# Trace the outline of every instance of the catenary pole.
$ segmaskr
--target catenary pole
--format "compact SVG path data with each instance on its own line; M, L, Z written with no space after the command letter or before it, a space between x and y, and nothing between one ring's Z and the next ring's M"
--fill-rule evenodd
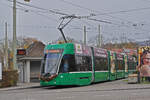
M16 0L13 0L13 49L12 47L13 55L13 69L17 70L17 66L16 62L17 64L16 55Z
M7 21L5 24L5 65L6 71L8 68L8 43L7 30Z
M100 29L100 25L98 25L98 34L99 32L98 37L98 47L101 47L102 41L102 39Z
M83 35L83 42L85 46L86 44L86 35L87 37L86 32L86 26L84 26L83 29L84 30Z

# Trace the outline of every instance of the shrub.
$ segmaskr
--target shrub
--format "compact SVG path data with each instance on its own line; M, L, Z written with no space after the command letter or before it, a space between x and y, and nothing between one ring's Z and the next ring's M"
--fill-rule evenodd
M11 70L13 71L9 70L6 70L8 71L3 71L2 74L2 81L0 83L0 87L4 87L15 86L17 85L18 78L18 74L17 70Z

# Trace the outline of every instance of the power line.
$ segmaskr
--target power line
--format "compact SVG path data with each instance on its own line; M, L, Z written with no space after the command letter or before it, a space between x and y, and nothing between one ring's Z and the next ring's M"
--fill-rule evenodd
M98 15L103 15L108 16L112 18L118 19L122 21L127 21L129 23L136 24L132 22L128 20L127 20L117 17L112 16L107 13L102 13L96 10L90 9L77 4L75 4L69 1L63 0L58 0L63 2L71 5L77 7L84 9L88 11L90 11L95 12L100 14ZM150 9L150 7L145 8L147 7L144 8L132 9L131 10L119 11L120 12L135 11L138 10ZM115 25L123 26L128 27L132 27L124 24L121 24L121 25L113 23ZM99 14L93 14L93 17L95 15L96 16ZM113 13L118 13L116 12L110 12ZM92 16L91 15L91 17L92 17ZM141 30L141 29L140 28L140 30ZM144 31L145 31L145 30L144 29Z
M38 15L42 16L51 20L55 22L58 21L58 20L49 16L47 16L40 13L46 13L46 12L34 10L27 8L29 9L22 7L24 6L22 6L18 4L17 5L18 7L16 9L27 12L29 12L29 11ZM13 7L9 5L8 5L7 6L11 8ZM7 0L9 1L11 0ZM18 8L19 7L21 8Z
M52 18L49 16L44 15L39 13L35 11L30 9L31 10L27 9L30 11L31 11L31 12L36 14L47 18L48 19L50 19L56 22L57 21L59 21L54 18ZM82 30L78 27L73 25L69 25L73 28L71 29L75 29ZM27 10L26 9L16 8L23 11ZM21 5L20 7L22 7ZM55 28L56 28L56 27L55 26Z
M41 7L35 6L30 4L30 5L25 3L19 2L17 1L18 4L30 7L35 8L41 10L47 11L54 14L65 15L70 15L65 13L64 13L52 10L53 9L46 9ZM11 2L13 1L11 0L7 0Z
M52 13L63 15L69 16L67 15L70 15L65 13L59 12L57 12L53 10L50 10L43 8L32 5L24 4L26 3L16 2L22 5L28 6L31 7L42 10L50 11ZM79 5L74 4L70 2L64 0L60 0L66 2L74 6L75 6L85 9L92 11L96 11L94 10L92 10L88 8L83 7ZM112 22L101 21L101 20L89 18L90 17L92 17L90 16L89 15L88 20L93 20L94 21L107 23L112 24ZM128 12L126 11L119 11L122 12ZM131 9L134 10L139 10L137 9ZM118 13L116 12L110 12L113 13ZM95 16L94 13L92 16ZM118 25L120 24L116 24L114 25ZM105 13L105 14L109 14L107 13ZM7 0L10 1L12 0ZM145 9L147 8L142 8ZM130 11L131 11L131 10L130 9ZM46 12L45 11L45 13L46 13ZM124 26L124 25L123 24L123 26ZM125 24L125 26L126 26L126 25ZM104 14L104 13L103 13L103 14Z
M43 8L32 5L27 4L19 2L16 3L23 5L34 8L46 11L50 11L52 13L61 15L70 16L70 15L65 13L59 12L52 10L50 10ZM122 26L120 24L116 24L111 22L100 20L92 18L88 18L91 16L86 17L88 16L78 16L79 19L84 18L88 19L89 20L100 22L111 24ZM37 11L36 14L37 12L46 13L46 12ZM32 10L31 10L29 11L36 12ZM9 0L7 0L11 2L13 1ZM92 16L94 16L93 13ZM126 26L125 24L124 26ZM41 15L41 14L40 13L40 15Z
M34 8L42 10L44 10L48 11L52 13L61 15L70 16L70 15L65 13L54 11L55 10L50 10L43 8L32 5L27 4L23 3L17 1L17 3L23 5ZM112 24L111 22L105 21L100 20L92 18L89 18L91 16L95 16L92 14L89 16L78 16L79 19L83 18L87 18L89 20L91 20L99 22L107 23ZM11 2L13 1L9 0L7 1L11 1Z
M98 14L95 16L102 15L107 15L112 14L110 15L115 14L119 14L131 12L140 11L145 10L149 10L150 8L150 7L145 7L143 8L138 8L126 10L123 10L114 12L110 12L106 13Z
M44 12L34 11L36 10L27 9L19 5L16 5L22 8L17 8L18 10L27 11L28 12L29 11L38 15L42 16L55 22L58 21L58 20L49 16L47 16L43 14L40 14Z
M31 12L38 14L39 15L43 16L43 17L47 17L49 19L50 17L38 13L34 11ZM70 25L71 27L74 27L72 29L78 29L78 30L81 30L79 27L76 26ZM88 23L88 25L90 25L90 26L94 26ZM58 21L56 19L52 21ZM25 9L20 9L20 10L25 10ZM92 20L95 20L95 19L92 19ZM144 29L143 31L145 31ZM18 8L19 9L19 8ZM82 20L83 21L83 20ZM85 21L84 22L85 22ZM87 23L87 22L86 23Z
M41 11L37 11L27 8L29 9L22 7L24 6L22 6L18 4L16 5L22 8L17 8L17 9L22 11L29 12L29 11L36 14L44 17L52 20L56 22L57 21L59 21L55 19L45 15L39 13L48 13L46 12ZM75 29L82 30L82 29L76 26L72 25L69 25L73 28L71 29ZM80 18L87 17L85 16L80 16ZM9 5L8 5L7 6L11 8L13 7ZM88 19L91 20L97 20L95 19ZM11 1L11 2L13 1L9 0L7 1ZM84 23L88 23L86 22L84 21ZM92 25L90 24L90 26L94 26ZM44 10L43 7L42 10ZM97 21L99 21L98 19ZM37 8L37 7L36 6L36 8ZM45 8L45 10L46 10L46 9ZM83 21L83 20L82 19L82 21Z
M117 25L129 27L131 26L125 25L115 24L111 22L100 20L92 18L89 18L92 16L88 16L86 19L94 21L107 23ZM34 8L45 11L49 11L48 9L43 8L32 5L30 5L23 3L19 2L20 5L23 5ZM50 10L51 13L56 14L69 16L71 15L65 13L53 11L54 10ZM83 17L82 16L78 16L79 19ZM34 11L33 11L34 13L38 13ZM91 15L94 16L94 15L95 14ZM12 0L7 0L10 1ZM42 13L43 13L43 12L39 12ZM45 13L47 12L44 12L44 14ZM42 14L37 14L40 15ZM46 15L41 15L44 16ZM85 15L84 18L86 17ZM31 11L33 10L29 10ZM93 11L95 11L94 9ZM63 0L63 1L64 1L65 0ZM17 3L18 3L18 2L17 1ZM83 7L82 6L82 8L83 8ZM89 10L89 9L88 8L88 10ZM47 17L48 17L48 16L47 15Z
M70 16L73 17L71 15L64 13L56 11L50 9L50 10L43 8L32 5L27 4L23 3L17 1L17 3L23 5L34 8L42 10L48 11L54 14L57 14L65 16ZM95 21L100 22L111 24L113 23L110 22L101 20L92 18L88 18L91 16L95 16L92 14L89 16L73 16L79 19L83 19L81 18L85 19L84 18L86 19ZM11 2L13 1L9 0L7 0Z
M87 10L88 11L90 11L98 13L99 14L94 14L95 16L99 15L103 15L108 16L112 18L118 19L122 21L127 21L129 23L133 23L134 25L134 23L128 20L127 20L117 17L112 16L107 13L102 13L96 10L90 9L77 4L75 4L69 1L63 0L58 0L63 2L69 4L76 7ZM144 8L143 7L143 9L144 9ZM145 7L145 9L146 9L146 8ZM111 11L111 13L112 13L112 12ZM113 13L114 13L114 12L113 11ZM115 13L116 13L116 12L115 11ZM126 26L126 25L125 24L125 26Z
M78 7L82 9L84 9L88 11L95 12L101 14L103 14L101 12L96 10L90 9L86 7L80 6L82 5L75 4L69 1L63 0L58 0L61 1L65 3L69 4L73 6ZM113 18L117 18L115 17L110 15L106 15ZM93 13L95 16L97 15ZM121 19L119 18L118 18L116 19Z
M78 5L73 3L65 0L58 0L62 2L63 1L65 3L69 4L73 6L78 7L82 9L84 9L88 11L94 12L96 11L91 9Z
M22 7L20 8L16 8L19 10L24 11L31 12L44 17L48 19L50 19L55 22L59 20L56 20L58 19L52 18L49 16L47 16L40 13L44 13L46 12L31 10L33 9L27 9L22 6L17 4L17 6ZM72 25L69 26L73 27L70 29L82 30L82 29L76 26ZM11 8L13 7L8 5L6 5ZM41 25L41 27L42 27L42 26ZM48 25L48 27L49 27L49 26ZM52 27L51 26L51 28L52 28ZM54 27L53 26L53 28L54 28ZM56 28L56 27L55 26L55 28Z

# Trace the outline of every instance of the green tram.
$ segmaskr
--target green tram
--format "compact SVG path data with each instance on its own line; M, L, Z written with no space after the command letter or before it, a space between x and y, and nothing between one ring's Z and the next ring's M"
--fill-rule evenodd
M106 49L91 47L79 44L70 43L66 43L64 44L51 44L46 46L44 50L44 56L41 65L41 69L40 82L41 86L48 86L67 85L88 85L95 82L100 82L105 81L114 80L127 77L128 73L132 73L135 71L136 67L136 63L133 59L133 58L124 54L121 54L106 50Z

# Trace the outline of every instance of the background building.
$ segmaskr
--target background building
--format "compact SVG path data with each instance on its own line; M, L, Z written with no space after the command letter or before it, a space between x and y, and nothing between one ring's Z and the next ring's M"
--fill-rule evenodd
M41 42L37 41L35 42L29 46L26 50L26 54L22 56L18 55L17 57L18 63L19 79L19 82L35 82L39 81L38 79L40 72L40 67L42 58L44 54L43 51L44 53L44 49L45 45Z

